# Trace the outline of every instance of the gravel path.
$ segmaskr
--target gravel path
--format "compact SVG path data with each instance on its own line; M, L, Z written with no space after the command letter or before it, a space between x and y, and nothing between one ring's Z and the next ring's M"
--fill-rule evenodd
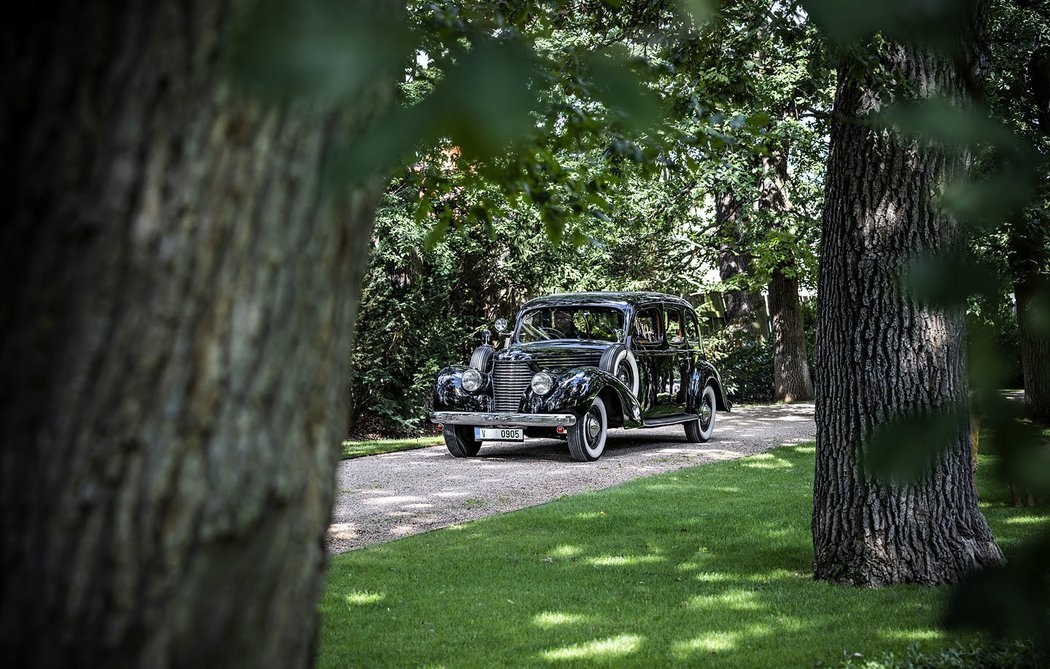
M571 462L566 445L560 440L532 440L516 443L488 443L476 458L455 459L441 446L341 461L339 465L337 500L328 534L328 551L337 553L447 526L472 519L540 504L564 495L610 487L629 480L707 462L731 459L760 452L775 446L813 440L815 433L812 404L741 406L729 414L718 412L714 438L706 444L687 444L682 425L631 431L611 430L603 457L592 463Z

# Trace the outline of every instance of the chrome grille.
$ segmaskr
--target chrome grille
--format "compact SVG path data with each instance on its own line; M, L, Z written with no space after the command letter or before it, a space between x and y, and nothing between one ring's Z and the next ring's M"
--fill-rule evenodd
M524 392L529 386L534 373L528 362L520 361L496 360L493 369L493 411L502 412L517 412ZM535 358L532 363L538 368L545 370L560 370L586 366L598 366L601 357L601 353L550 354Z
M523 392L530 384L533 374L528 364L520 361L505 361L495 360L493 372L493 383L494 411L511 412L517 412Z

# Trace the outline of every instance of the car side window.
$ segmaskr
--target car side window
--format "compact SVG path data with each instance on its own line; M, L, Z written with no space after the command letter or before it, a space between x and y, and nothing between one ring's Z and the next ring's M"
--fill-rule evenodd
M642 345L654 345L660 343L660 313L658 309L652 308L641 310L634 318L633 331L633 337L635 342Z
M686 338L691 346L695 348L699 348L701 344L699 329L697 320L695 314L689 312L686 317Z
M684 316L680 307L665 307L664 311L665 315L665 331L668 344L673 345L679 345L685 341L685 335Z

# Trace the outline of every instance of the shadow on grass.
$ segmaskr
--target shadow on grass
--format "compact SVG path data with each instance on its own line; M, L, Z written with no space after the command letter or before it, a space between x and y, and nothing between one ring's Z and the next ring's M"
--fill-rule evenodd
M673 472L598 492L564 498L548 504L334 557L322 608L324 624L319 666L565 666L603 664L614 666L690 665L739 666L813 666L816 662L835 663L847 652L870 654L901 649L912 643L936 648L947 641L935 626L944 590L914 587L861 590L815 582L811 579L810 508L813 464L812 447L784 447L760 456ZM997 533L1008 535L1005 547L1048 520L1046 516L1002 507L989 514Z

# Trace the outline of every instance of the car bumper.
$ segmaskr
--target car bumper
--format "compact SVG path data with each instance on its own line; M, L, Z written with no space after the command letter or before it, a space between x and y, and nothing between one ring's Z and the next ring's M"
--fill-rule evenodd
M441 411L432 413L430 417L431 422L439 424L502 427L555 427L562 426L566 427L575 425L577 421L576 416L572 414L535 414L488 412Z

